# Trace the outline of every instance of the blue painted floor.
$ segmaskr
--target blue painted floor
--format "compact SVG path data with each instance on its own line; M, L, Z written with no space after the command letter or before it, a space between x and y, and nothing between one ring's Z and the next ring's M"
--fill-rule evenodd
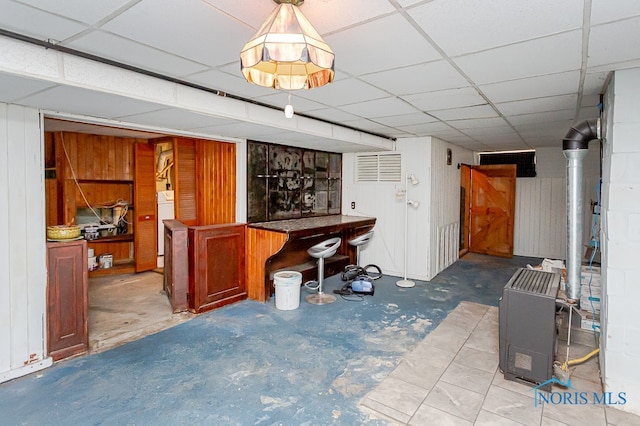
M517 257L507 259L469 254L429 282L418 282L414 288L402 289L395 285L396 277L383 277L376 282L375 296L365 296L362 301L347 301L340 298L334 304L318 306L303 301L308 290L302 288L300 308L288 311L276 310L274 298L267 304L245 301L204 314L175 327L105 352L60 362L46 370L0 385L0 424L53 425L133 424L140 425L188 424L235 425L266 425L385 424L382 420L371 419L357 408L358 401L392 371L406 353L412 350L462 300L497 306L502 288L518 267L540 263L540 259ZM327 293L344 285L337 275L324 280Z

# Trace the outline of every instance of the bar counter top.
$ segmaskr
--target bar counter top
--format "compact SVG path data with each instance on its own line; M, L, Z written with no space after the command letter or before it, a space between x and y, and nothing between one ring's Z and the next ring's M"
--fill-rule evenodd
M263 222L250 223L247 227L276 232L291 234L312 230L321 230L322 228L333 227L350 226L369 223L375 223L375 218L370 217L334 215L324 216L302 218Z

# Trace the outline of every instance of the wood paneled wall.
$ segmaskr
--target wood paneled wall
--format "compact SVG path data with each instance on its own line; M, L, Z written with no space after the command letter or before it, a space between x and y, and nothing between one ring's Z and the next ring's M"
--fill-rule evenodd
M62 178L73 179L72 167L78 180L96 180L133 181L134 156L132 147L136 143L146 143L145 139L126 138L110 136L63 132L55 132L55 150L59 168L62 172ZM65 153L65 149L70 161L68 162Z
M197 140L196 145L196 174L198 178L197 183L197 220L199 225L209 225L231 223L235 223L236 199L236 153L235 144L201 140Z
M180 137L169 137L153 140L159 143L169 142L173 145L174 159L173 178L175 194L175 205L176 219L189 226L204 226L220 224L235 223L236 201L236 145L232 143Z

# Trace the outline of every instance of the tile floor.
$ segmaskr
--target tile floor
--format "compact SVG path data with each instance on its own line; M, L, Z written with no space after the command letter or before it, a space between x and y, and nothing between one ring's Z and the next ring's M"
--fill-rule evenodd
M390 375L360 401L360 407L374 416L388 421L392 424L421 425L578 425L640 425L640 418L616 409L595 404L560 406L541 402L536 406L533 388L522 384L505 380L498 367L498 308L469 302L462 302L410 353L406 356ZM574 368L571 377L572 391L602 392L597 361L593 359ZM578 358L590 352L592 348L586 345L572 344L570 350L570 358ZM559 343L558 353L566 354L566 343ZM566 389L557 387L553 392L561 392Z

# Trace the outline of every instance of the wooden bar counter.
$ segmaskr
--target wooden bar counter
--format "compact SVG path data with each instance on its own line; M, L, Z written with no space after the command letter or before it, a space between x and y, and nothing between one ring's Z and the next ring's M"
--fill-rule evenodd
M246 262L248 298L266 303L273 293L273 274L280 270L294 270L302 273L304 281L317 278L317 262L306 252L310 247L332 237L343 238L336 255L325 260L325 276L331 276L341 271L344 266L356 263L356 249L348 244L349 240L370 230L374 227L376 219L368 217L333 215L326 216L253 223L247 224L246 245L247 255Z

